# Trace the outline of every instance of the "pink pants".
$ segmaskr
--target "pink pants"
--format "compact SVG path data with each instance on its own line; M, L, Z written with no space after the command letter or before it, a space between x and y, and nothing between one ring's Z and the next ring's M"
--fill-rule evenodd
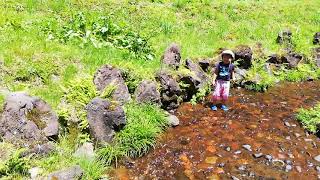
M213 101L222 100L227 100L229 95L230 83L230 81L217 80L216 82L215 91L213 93L212 99Z

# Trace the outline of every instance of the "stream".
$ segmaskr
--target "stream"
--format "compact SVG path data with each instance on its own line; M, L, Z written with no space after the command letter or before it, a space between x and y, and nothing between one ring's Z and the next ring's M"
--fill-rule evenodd
M135 179L139 180L150 179L175 179L182 180L209 179L213 180L218 179L301 179L319 179L320 171L320 163L314 159L320 152L320 141L317 136L307 133L295 118L296 111L302 107L306 108L314 106L320 99L320 81L299 83L283 83L272 88L267 93L259 93L247 91L243 89L232 89L229 104L231 109L226 113L221 110L214 112L208 107L201 104L193 106L188 103L181 105L174 114L180 119L180 125L174 128L170 128L159 137L156 147L143 157L135 159L125 159L112 173L113 179Z

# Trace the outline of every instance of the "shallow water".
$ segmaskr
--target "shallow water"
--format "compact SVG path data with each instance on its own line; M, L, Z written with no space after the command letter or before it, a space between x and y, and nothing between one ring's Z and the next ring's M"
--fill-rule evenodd
M195 179L230 179L234 178L245 179L317 179L318 175L316 168L320 163L314 160L314 157L320 154L320 140L314 135L308 135L294 117L295 111L301 107L310 107L320 100L320 81L315 82L294 83L286 83L271 89L266 93L254 93L243 90L233 89L229 104L231 108L227 114L221 111L214 112L202 105L193 106L187 103L179 107L176 113L180 120L180 126L168 130L161 136L155 149L143 157L132 160L125 160L120 167L113 172L114 179ZM247 150L242 145L251 145Z

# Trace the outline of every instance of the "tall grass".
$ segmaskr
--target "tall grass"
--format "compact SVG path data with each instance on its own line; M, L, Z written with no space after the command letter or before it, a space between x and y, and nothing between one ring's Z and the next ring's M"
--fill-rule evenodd
M164 130L167 125L167 121L166 120L163 112L153 105L139 105L130 103L125 108L127 117L127 124L124 130L120 131L116 136L112 144L108 144L104 147L99 150L99 156L106 164L110 164L113 162L117 162L118 159L123 156L134 157L138 157L146 153L151 148L155 146L157 136Z

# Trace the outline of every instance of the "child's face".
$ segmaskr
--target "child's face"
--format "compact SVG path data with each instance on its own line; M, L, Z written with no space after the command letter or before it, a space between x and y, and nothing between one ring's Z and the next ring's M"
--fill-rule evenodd
M222 57L223 63L227 64L231 62L232 58L232 56L228 54L224 54Z

